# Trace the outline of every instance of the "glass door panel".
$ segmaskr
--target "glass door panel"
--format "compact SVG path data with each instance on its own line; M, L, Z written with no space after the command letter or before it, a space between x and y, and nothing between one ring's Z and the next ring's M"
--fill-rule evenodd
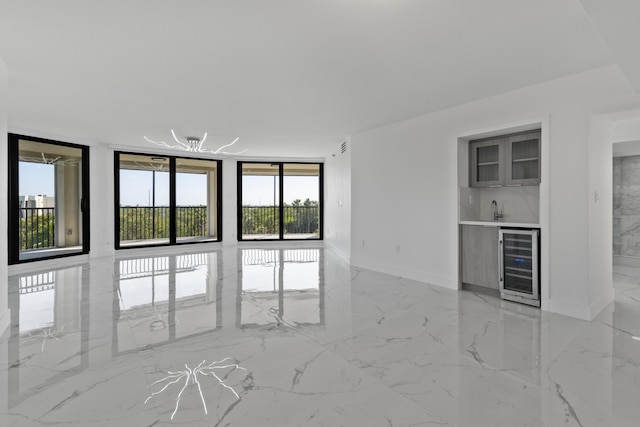
M13 136L12 141L17 141L17 155L10 160L16 162L11 170L18 173L12 177L12 185L17 184L17 189L12 189L12 227L18 244L10 249L10 261L17 262L88 252L88 245L84 245L88 232L88 221L83 210L84 191L86 189L84 165L88 149L84 147L61 143L51 142Z
M320 164L283 164L284 223L283 234L284 239L319 239L320 221L319 193L320 189Z
M500 180L499 171L499 145L490 145L492 146L478 147L477 150L477 156L478 160L477 164L476 177L478 182L495 181Z
M530 139L511 143L511 153L512 151L511 164L512 174L510 178L514 180L522 180L537 179L539 175L539 139Z
M257 163L242 163L241 174L241 240L264 240L280 239L280 168L279 164Z
M120 247L169 243L170 224L171 220L170 207L169 158L143 155L125 154L120 154L119 159L119 243Z
M177 158L176 163L176 239L177 243L217 240L218 232L218 180L217 161L182 158Z
M500 272L500 290L503 298L538 306L540 299L539 295L538 244L538 230L521 230L499 229L499 261L501 265Z
M483 187L502 186L504 182L504 139L499 139L494 138L487 140L481 140L471 141L469 145L470 151L470 186L475 187Z

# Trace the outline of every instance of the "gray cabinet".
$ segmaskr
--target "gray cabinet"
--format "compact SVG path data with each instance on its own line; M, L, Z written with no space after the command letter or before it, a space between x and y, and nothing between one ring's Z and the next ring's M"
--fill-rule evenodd
M506 140L505 154L506 162L506 169L505 178L507 186L528 185L540 184L541 161L540 163L540 131L539 131L510 136Z
M506 140L498 138L489 140L473 142L470 143L470 186L475 187L499 187L503 185L505 177L504 156L505 144Z
M471 141L469 145L470 153L469 152L470 165L469 174L471 187L492 187L534 185L539 184L541 167L540 156L541 150L540 137L541 131L533 131L482 140Z
M461 225L461 260L462 282L466 284L476 285L494 289L499 289L498 258L498 241L499 227L490 226Z

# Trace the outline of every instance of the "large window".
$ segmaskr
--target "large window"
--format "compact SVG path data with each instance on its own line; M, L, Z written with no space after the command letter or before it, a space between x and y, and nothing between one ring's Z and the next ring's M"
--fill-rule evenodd
M201 242L221 241L220 189L221 183L221 166L219 160L208 160L156 155L125 153L116 152L116 248Z
M26 136L9 134L9 263L13 264L23 262L85 253L89 252L89 222L88 147Z
M238 240L285 240L322 239L322 181L323 165L316 163L274 163L238 162Z

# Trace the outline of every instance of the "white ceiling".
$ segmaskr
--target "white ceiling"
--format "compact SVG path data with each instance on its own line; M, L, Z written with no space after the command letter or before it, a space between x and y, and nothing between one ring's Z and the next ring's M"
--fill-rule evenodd
M142 137L171 142L171 128L180 136L209 134L205 146L214 149L240 137L233 149L248 149L245 156L325 157L349 134L560 77L614 63L616 58L578 0L150 0L124 1L56 0L0 0L0 56L9 67L9 129L53 136L76 142L150 146Z

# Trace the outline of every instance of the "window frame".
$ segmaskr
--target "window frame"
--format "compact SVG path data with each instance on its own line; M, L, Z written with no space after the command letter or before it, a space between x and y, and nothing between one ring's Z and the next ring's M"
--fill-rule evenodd
M218 243L223 241L223 208L222 195L223 163L221 159L216 159L178 155L173 155L162 153L154 153L131 151L124 151L116 150L114 156L114 249L119 250L188 245L195 244ZM120 240L120 154L129 155L135 155L153 157L163 157L169 159L169 210L170 214L169 237L169 242L133 245L122 246ZM176 203L176 163L177 159L188 159L208 161L216 163L216 199L215 203L216 207L216 238L199 241L189 241L183 242L177 241L176 212L177 208Z
M273 241L322 241L324 237L324 163L320 162L272 161L248 161L237 161L237 240L240 242ZM242 231L243 218L242 205L242 192L243 164L261 164L274 166L278 166L279 174L278 191L279 195L278 200L279 216L278 238L252 239L244 239ZM284 189L285 165L318 165L318 170L319 190L318 197L318 239L293 238L284 238Z
M8 140L8 264L13 265L89 254L90 248L90 169L89 146L20 134L8 133ZM72 148L81 150L82 168L80 179L81 190L79 204L82 223L82 248L78 251L26 259L20 259L20 239L19 234L20 218L16 213L20 209L19 196L20 191L19 184L19 144L21 140Z

